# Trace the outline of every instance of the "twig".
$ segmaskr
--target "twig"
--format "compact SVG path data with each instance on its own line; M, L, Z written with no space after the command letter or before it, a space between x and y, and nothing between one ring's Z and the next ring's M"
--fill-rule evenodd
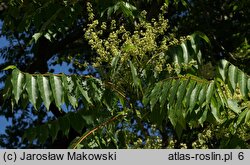
M100 128L112 122L118 118L118 117L123 116L125 115L118 115L116 116L115 116L101 124L88 132L82 135L75 145L74 145L73 149L76 149L77 145L78 145L85 139L90 135Z

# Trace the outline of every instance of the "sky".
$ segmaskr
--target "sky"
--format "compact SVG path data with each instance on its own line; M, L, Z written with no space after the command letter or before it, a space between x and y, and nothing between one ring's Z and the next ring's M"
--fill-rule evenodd
M0 116L0 134L4 133L5 132L5 128L9 123L4 117ZM5 38L1 37L0 38L0 48L5 47L3 46L7 46L8 43ZM3 63L4 62L3 59L0 58L0 63ZM0 84L0 89L3 85L4 84ZM1 23L0 25L1 27Z

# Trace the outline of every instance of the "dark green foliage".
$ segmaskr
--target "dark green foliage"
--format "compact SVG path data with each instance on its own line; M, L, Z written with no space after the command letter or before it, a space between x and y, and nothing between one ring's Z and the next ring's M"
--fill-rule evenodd
M0 90L1 115L12 118L13 126L7 129L7 135L2 135L1 139L9 139L9 143L0 139L1 146L13 148L41 147L48 148L60 147L85 148L181 148L184 143L189 148L245 148L249 147L248 141L250 113L249 100L250 81L249 76L249 46L247 41L249 34L249 1L224 1L176 0L172 1L164 0L119 1L113 0L106 1L94 0L92 10L84 0L74 1L24 1L14 0L1 2L0 9L0 18L3 23L0 35L6 37L10 44L0 50L1 56L5 61L0 68L15 64L18 68L10 66L1 78L0 82L5 82L4 88ZM113 41L109 34L118 30L110 28L111 20L115 18L117 27L123 27L130 38L139 24L143 24L139 33L139 37L134 37L131 43L126 45L121 40L123 32L118 34L118 38ZM62 62L72 63L71 72L76 74L69 75L47 73L54 71L48 69L48 65L62 64ZM158 29L151 18L157 18L164 2L167 12L162 15L169 20L167 29ZM107 39L109 47L105 48L106 61L100 61L99 41ZM98 29L100 24L92 25L93 18L106 22L107 28L102 28L102 32ZM84 34L89 28L100 38L83 38ZM166 38L165 48L159 48L163 38ZM82 76L82 71L88 69L89 76ZM101 65L91 70L92 64L97 62ZM92 46L86 43L92 39L96 39ZM148 12L147 16L139 14L143 10ZM120 49L114 49L116 40ZM23 142L18 140L23 134ZM21 116L13 116L19 112ZM116 55L114 50L118 50Z

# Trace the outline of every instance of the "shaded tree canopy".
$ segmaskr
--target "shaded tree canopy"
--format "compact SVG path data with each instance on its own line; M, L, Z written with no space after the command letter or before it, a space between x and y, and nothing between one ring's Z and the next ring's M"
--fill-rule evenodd
M4 61L0 66L2 75L0 81L5 83L5 88L1 89L0 101L1 109L0 114L12 120L12 125L6 128L6 135L1 135L0 146L8 148L66 148L70 146L90 148L179 148L184 147L193 148L197 147L224 148L249 147L249 121L250 115L248 101L249 81L248 76L250 72L248 65L249 61L249 12L250 2L246 0L236 1L186 0L140 0L136 1L96 0L91 1L92 7L88 6L86 1L80 0L73 1L47 0L35 1L3 0L0 5L0 19L3 23L0 36L6 38L9 44L0 50L1 57ZM51 66L64 63L73 65L68 70L73 75L57 74L53 76ZM18 69L1 70L14 64ZM40 88L47 82L51 91ZM89 135L93 133L93 137L83 141ZM233 129L235 122L238 127ZM203 95L204 92L212 94ZM20 86L14 87L19 82ZM22 81L18 81L21 75ZM36 87L38 91L34 93Z

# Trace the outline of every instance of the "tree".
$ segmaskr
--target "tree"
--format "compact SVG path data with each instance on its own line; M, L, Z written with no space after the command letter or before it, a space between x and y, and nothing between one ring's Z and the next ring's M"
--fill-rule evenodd
M57 142L59 138L58 133L66 137L74 135L75 139L69 147L102 148L129 148L145 147L160 148L173 147L177 148L184 147L194 148L205 147L222 148L249 147L247 143L247 131L249 131L249 120L250 112L248 108L249 79L247 75L228 61L224 60L219 61L215 70L211 70L211 64L202 54L211 48L209 40L204 34L197 32L190 36L176 39L175 32L171 31L168 21L164 19L164 15L160 14L158 20L147 21L145 13L136 15L136 24L134 25L121 19L116 21L107 20L104 24L94 20L92 9L88 6L89 23L85 31L85 37L94 51L87 49L92 55L87 61L84 55L84 59L90 67L94 67L95 76L89 76L57 74L57 75L45 73L47 69L34 69L36 63L33 62L34 67L30 67L30 73L22 72L14 67L9 67L12 71L11 77L6 81L4 92L5 105L1 109L9 109L9 104L19 108L26 109L29 101L41 116L38 121L38 126L28 129L24 135L29 141L39 140L39 145L45 143L44 147L49 147L50 140ZM48 54L53 55L58 49L49 53L44 52L55 49L57 45L64 47L63 43L64 38L53 29L54 20L44 16L48 21L43 25L38 24L36 28L42 26L49 25L37 33L33 33L34 45L30 45L37 54L37 61L41 60L42 54ZM120 5L121 11L131 17L136 9L132 4L121 2L114 5ZM40 112L45 108L51 110L57 119L42 124L45 114ZM70 22L64 21L59 27L70 33L67 29ZM66 105L71 112L65 113L61 108L62 104ZM72 10L71 5L75 8L79 3L73 3L63 6ZM81 69L86 67L83 63L77 63L76 68ZM107 7L107 13L117 8ZM48 50L42 49L47 41ZM55 24L60 24L60 19L56 19ZM41 9L46 11L51 8L47 7ZM76 58L73 52L69 57ZM51 40L52 45L48 44L47 40ZM51 57L44 57L45 62ZM32 73L38 71L44 74ZM49 5L56 5L49 1ZM51 15L57 17L56 12ZM63 54L69 52L59 51ZM76 51L81 53L81 48ZM62 61L63 56L59 56ZM77 13L81 13L81 9Z

